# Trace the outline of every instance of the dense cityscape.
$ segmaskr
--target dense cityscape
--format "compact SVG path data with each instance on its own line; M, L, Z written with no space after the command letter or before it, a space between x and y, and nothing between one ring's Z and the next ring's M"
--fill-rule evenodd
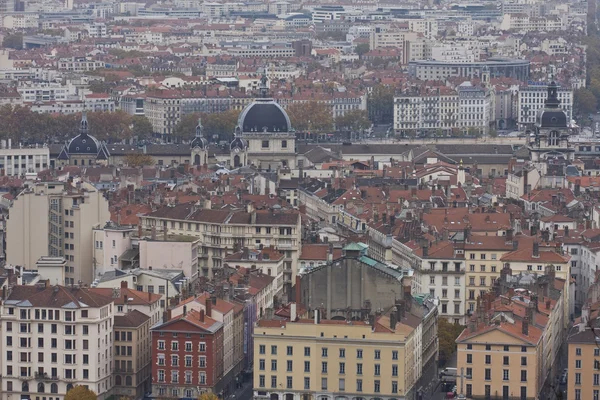
M0 0L0 352L0 400L600 400L600 68L600 13L596 0L364 1L229 1Z

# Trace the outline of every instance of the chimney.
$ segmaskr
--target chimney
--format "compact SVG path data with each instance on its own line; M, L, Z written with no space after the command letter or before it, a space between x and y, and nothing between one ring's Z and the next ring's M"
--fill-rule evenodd
M533 245L533 249L532 256L535 258L539 258L539 244L538 242L534 242Z
M127 281L121 281L120 286L122 288L128 288L128 284Z
M204 322L205 318L205 312L202 308L199 313L199 320L200 322Z
M518 249L518 242L517 240L513 240L512 243L512 247L513 251L519 250Z
M428 246L423 246L422 249L422 256L425 258L429 257L428 256Z
M549 300L547 300L545 304L547 310L550 310L551 305L551 301Z
M187 314L187 305L184 305L183 308L183 316L186 316Z
M529 322L527 317L525 317L522 321L522 334L526 336L528 336Z
M327 257L327 261L328 263L332 263L333 259L333 249L334 251L333 243L329 243Z
M390 315L390 329L395 330L396 325L397 321L396 319L397 317L397 311L396 307L393 307L391 312Z
M211 296L212 305L215 306L217 303L217 297L213 295L214 296Z
M513 241L513 230L512 228L508 228L506 232L506 241L509 242Z
M536 312L535 308L535 304L534 304L530 302L527 306L526 312L526 316L529 323L533 325L535 325L535 316Z
M151 299L152 293L148 292L148 300L150 303Z
M299 275L296 276L295 289L295 299L294 299L296 303L301 303L301 279Z
M469 330L472 334L473 333L476 331L476 320L473 316L469 321Z
M295 303L291 303L290 306L290 321L294 322L297 318L297 304Z
M320 310L316 309L314 311L314 322L315 324L319 324L320 322Z
M564 236L567 237L569 236L569 228L570 227L566 226L564 228Z
M211 298L206 298L205 302L206 314L207 317L211 317L212 315L212 302Z
M142 227L141 223L139 223L137 229L138 227L138 238L141 238L142 236Z

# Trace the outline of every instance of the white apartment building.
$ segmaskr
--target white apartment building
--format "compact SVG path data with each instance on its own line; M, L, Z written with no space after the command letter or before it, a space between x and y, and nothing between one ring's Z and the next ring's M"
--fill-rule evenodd
M408 24L408 29L409 31L418 33L429 39L433 39L437 36L438 32L438 20L430 18L419 19L415 19L412 18L408 19L395 19L394 21Z
M28 173L36 173L48 169L50 165L49 147L39 147L37 146L29 148L4 148L0 149L0 176L24 176Z
M134 227L122 226L118 226L112 223L103 223L93 228L92 232L93 250L94 274L94 278L104 275L107 271L112 271L126 267L137 267L137 265L123 265L124 261L120 258L126 251L132 248L131 234L134 230Z
M479 51L469 46L454 44L440 44L431 46L431 59L438 61L465 62L472 62L479 61Z
M534 125L537 121L537 116L539 111L544 108L548 90L546 82L538 84L519 87L518 100L518 122L521 126L528 125ZM567 121L571 121L572 117L573 103L573 91L565 87L559 87L557 95L560 102L560 107L564 110L567 115Z
M99 295L87 289L78 287L51 286L45 282L34 286L15 286L8 294L0 310L2 323L1 336L2 349L1 400L44 398L51 400L63 400L68 390L77 385L85 385L97 393L99 400L108 399L113 386L112 378L114 305L112 298Z
M342 20L347 13L347 12L343 6L326 5L315 7L312 11L312 16L313 22L317 23L321 23Z
M95 23L86 24L84 25L86 30L87 30L90 37L107 37L107 27L105 23L99 23L93 22Z
M24 190L18 195L9 211L9 218L7 222L7 263L30 269L34 269L38 260L43 256L64 257L67 262L65 269L65 284L91 283L93 279L93 266L92 229L98 224L110 220L110 216L107 199L91 185L86 183L74 185L60 182L46 182L36 184Z
M384 47L396 47L404 48L406 42L412 42L417 41L418 35L416 32L404 31L393 29L388 29L388 27L377 27L370 33L370 49L374 49Z
M531 17L526 14L514 14L504 14L500 26L500 30L513 30L529 32L538 31L545 31L543 32L563 30L566 29L566 23L563 23L562 19L557 16L535 17Z
M451 241L443 241L430 248L419 249L415 252L416 266L412 281L413 291L419 293L428 293L437 301L440 318L446 318L449 322L464 324L466 311L465 298L466 285L465 270L465 262L462 256L458 257Z
M105 68L106 64L101 61L97 61L87 57L70 57L68 58L62 58L57 62L57 66L59 70L76 72L84 72L98 69Z
M70 100L75 100L79 99L78 90L76 86L69 83L65 85L59 83L47 82L38 82L27 81L18 84L17 91L21 97L22 101L27 102L61 101Z
M2 19L2 27L9 29L25 29L38 28L39 22L39 14L12 14L10 15L5 15Z

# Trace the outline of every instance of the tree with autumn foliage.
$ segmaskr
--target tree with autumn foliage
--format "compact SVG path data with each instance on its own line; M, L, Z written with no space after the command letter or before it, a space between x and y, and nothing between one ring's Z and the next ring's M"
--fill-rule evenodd
M76 386L68 391L64 399L65 400L97 400L97 395L93 391L89 389L84 386Z
M377 84L372 90L368 97L367 101L368 113L371 120L375 123L393 123L393 116L394 96L395 92L394 88L380 84Z
M348 111L344 114L339 116L335 119L336 128L340 130L345 130L353 132L360 132L367 129L372 125L368 117L368 112L365 110L361 110L357 109Z
M138 140L142 140L150 138L153 136L153 128L151 123L146 116L137 115L132 117L132 136L138 139Z
M130 153L125 156L124 161L128 166L133 167L137 167L152 166L155 162L152 156L138 152Z
M319 133L323 133L331 130L333 126L333 118L331 108L323 104L316 101L311 101L309 102L295 103L288 106L286 110L290 119L292 127L298 132Z
M97 111L87 113L87 118L89 122L89 133L97 139L104 141L110 141L117 142L132 138L132 116L123 111L119 110L114 112L107 112Z
M198 396L198 400L219 400L218 396L211 392L206 392Z

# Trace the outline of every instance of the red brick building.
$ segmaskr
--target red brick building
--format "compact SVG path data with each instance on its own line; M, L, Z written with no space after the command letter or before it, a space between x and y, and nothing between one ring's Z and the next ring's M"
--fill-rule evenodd
M157 326L152 329L152 394L160 399L197 398L199 394L207 391L220 392L220 382L223 376L223 324L205 315L204 310L198 311L193 310L189 311L184 308L184 313Z

